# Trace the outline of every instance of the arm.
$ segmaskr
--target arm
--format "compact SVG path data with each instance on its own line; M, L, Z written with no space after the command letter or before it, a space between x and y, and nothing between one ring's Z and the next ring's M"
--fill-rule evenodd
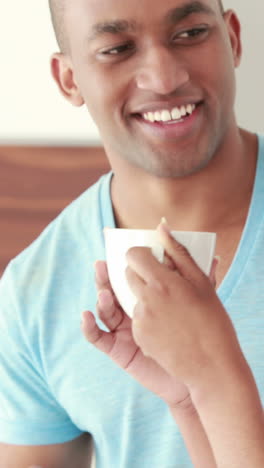
M161 227L161 236L168 255L172 258L176 266L176 271L169 271L162 265L145 249L134 249L129 252L128 257L129 264L128 277L131 286L139 301L135 311L133 322L133 333L135 340L145 355L151 357L172 376L176 377L186 385L190 393L190 397L198 414L214 455L217 468L247 468L249 464L253 468L262 468L264 464L264 422L261 402L253 376L240 347L233 325L227 313L218 298L209 280L199 269L186 250L173 239L165 227ZM187 426L187 440L191 434ZM176 421L178 415L173 411Z
M185 443L185 445L193 464L194 468L218 468L215 461L215 458L206 433L202 424L198 413L194 406L192 405L186 407L184 406L172 407L170 409L171 413L180 430Z
M92 453L92 448L91 437L87 434L85 434L80 437L68 443L42 446L18 446L0 443L0 454L1 466L8 468L24 468L35 467L35 466L43 468L87 468L91 467Z
M99 328L91 312L84 312L83 317L82 330L87 340L100 350L108 355L118 366L122 368L144 386L164 400L171 409L172 414L182 434L195 468L216 468L214 457L206 434L200 420L199 416L192 403L187 387L177 379L171 377L156 362L144 356L136 344L133 338L130 319L119 306L110 285L105 262L96 262L96 281L98 292L97 314L111 333L107 333Z
M212 374L206 379L191 390L191 397L197 412L192 408L182 410L181 408L171 408L171 412L181 431L188 451L195 467L200 468L215 466L219 468L247 468L250 460L250 468L262 468L264 464L264 430L263 411L256 386L250 370L246 362L242 362L237 376L235 369L231 370L231 374L229 377L226 367L224 376L218 373ZM209 454L213 451L212 456L216 464L210 464ZM226 384L222 385L224 380Z
M192 388L191 392L193 401L207 434L219 468L225 468L231 466L235 468L246 468L249 464L253 468L260 468L264 466L264 424L263 409L255 382L250 369L242 353L238 347L237 352L233 351L233 360L228 360L223 368L215 368L210 370L207 380L199 382Z

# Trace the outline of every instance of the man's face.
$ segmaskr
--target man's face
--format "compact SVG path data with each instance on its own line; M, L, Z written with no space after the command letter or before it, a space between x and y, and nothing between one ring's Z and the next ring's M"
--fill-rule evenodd
M83 98L100 132L103 142L112 162L122 160L159 177L179 177L194 173L207 165L234 124L233 104L235 91L234 66L238 64L240 51L239 30L234 14L222 16L217 0L132 0L71 0L67 8L66 27L70 43L71 57L75 80Z

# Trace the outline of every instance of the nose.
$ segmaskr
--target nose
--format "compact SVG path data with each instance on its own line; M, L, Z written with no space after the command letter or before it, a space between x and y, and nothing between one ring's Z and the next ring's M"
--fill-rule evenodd
M142 58L142 64L137 71L136 76L136 84L139 89L151 91L162 95L174 93L179 88L185 85L189 80L189 74L185 66L177 57L175 52L164 46L157 46L152 48Z

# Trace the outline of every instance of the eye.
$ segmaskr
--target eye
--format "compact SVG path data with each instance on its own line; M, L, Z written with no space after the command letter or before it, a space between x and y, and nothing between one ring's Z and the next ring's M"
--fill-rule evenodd
M200 27L196 27L182 31L173 36L173 41L176 42L181 42L179 43L185 42L185 43L198 41L201 40L207 36L209 32L209 27L205 26L198 26Z
M99 54L105 56L116 56L123 55L132 51L134 48L135 47L133 42L131 40L130 42L123 44L110 48L99 51Z

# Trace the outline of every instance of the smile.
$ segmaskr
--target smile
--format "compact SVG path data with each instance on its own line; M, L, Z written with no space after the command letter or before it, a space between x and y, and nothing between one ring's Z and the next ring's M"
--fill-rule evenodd
M189 137L194 132L198 131L203 122L204 115L203 110L204 101L200 100L186 105L182 104L178 106L172 105L171 108L163 109L159 103L156 107L153 102L152 109L149 105L149 111L146 106L145 109L140 112L133 114L135 121L140 127L141 131L148 135L156 140L175 140L175 138L184 138Z
M184 118L189 116L193 113L196 108L196 104L187 104L189 105L184 105L180 107L174 107L171 111L167 109L161 110L162 111L149 112L142 114L142 118L147 121L152 123L157 122L174 123L181 122Z

